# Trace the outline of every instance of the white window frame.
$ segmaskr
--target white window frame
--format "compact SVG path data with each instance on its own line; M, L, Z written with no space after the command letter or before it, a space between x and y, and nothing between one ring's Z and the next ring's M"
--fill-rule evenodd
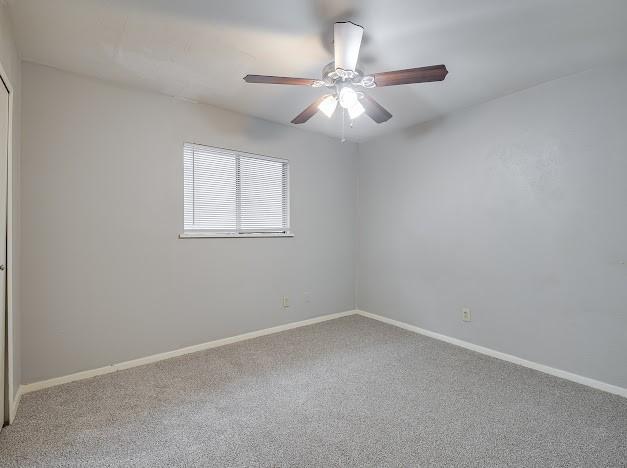
M281 163L286 165L286 181L285 185L286 195L286 217L287 231L263 231L245 230L239 229L239 191L237 197L238 199L236 207L237 213L237 223L238 227L236 231L214 230L201 230L185 229L185 224L183 219L183 232L179 234L179 238L183 239L196 238L263 238L294 237L291 227L290 180L290 169L289 160L246 152L228 149L191 142L184 142L183 149L188 145L200 146L224 154L229 154L238 160L242 157L257 159L267 160ZM240 184L238 179L235 186L238 191Z

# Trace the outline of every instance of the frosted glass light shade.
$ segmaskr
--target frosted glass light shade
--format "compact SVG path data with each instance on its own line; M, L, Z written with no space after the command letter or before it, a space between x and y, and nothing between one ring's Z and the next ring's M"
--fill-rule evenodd
M338 103L337 99L333 95L329 95L319 104L318 109L329 118L331 118L335 111Z
M344 86L341 90L339 94L339 101L341 106L346 109L350 109L355 103L358 103L358 97L356 92L349 86Z
M349 118L354 119L358 117L364 113L365 109L361 103L357 100L352 106L348 108Z

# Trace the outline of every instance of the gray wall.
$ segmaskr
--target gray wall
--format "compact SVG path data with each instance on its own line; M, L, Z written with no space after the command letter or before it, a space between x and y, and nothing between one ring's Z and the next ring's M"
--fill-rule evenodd
M13 261L12 266L13 284L11 284L13 305L13 314L12 333L14 342L12 359L13 379L11 393L14 397L21 381L20 332L20 203L20 182L21 104L21 61L14 40L13 30L7 7L0 2L0 62L3 66L13 87L14 96L13 105L13 136L12 140L13 160L12 177L13 181L12 194L13 199L12 214L12 230L10 234L13 240L12 251Z
M354 258L356 174L355 145L199 104L130 89L24 62L22 191L23 261L23 384L311 317L354 309ZM182 229L182 146L185 140L286 158L290 161L293 238L229 239L177 239ZM290 309L281 308L281 296L290 296ZM311 302L305 302L305 293L311 293Z
M360 145L359 175L359 240L357 284L357 307L527 359L627 388L627 67L617 65L564 78L460 112L449 117ZM461 321L461 307L471 307L473 322Z
M590 71L532 88L412 129L360 144L358 161L354 145L218 109L117 86L25 62L23 69L22 223L23 227L22 316L22 384L354 307L354 295L360 308L574 373L627 387L627 264L627 183L627 132L627 66ZM293 239L176 239L182 224L182 143L186 140L288 158L291 162ZM461 322L461 307L472 308L473 322ZM290 295L292 306L286 310L281 307L281 295ZM357 166L360 192L355 199Z

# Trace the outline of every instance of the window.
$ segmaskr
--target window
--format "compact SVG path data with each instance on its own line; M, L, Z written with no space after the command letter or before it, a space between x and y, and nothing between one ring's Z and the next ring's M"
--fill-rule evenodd
M289 236L288 164L286 160L188 143L184 143L184 234L180 237L281 236Z

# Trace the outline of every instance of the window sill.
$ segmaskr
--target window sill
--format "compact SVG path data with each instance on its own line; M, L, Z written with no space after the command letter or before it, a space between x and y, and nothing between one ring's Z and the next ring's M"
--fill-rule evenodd
M294 234L290 232L284 233L230 233L208 232L186 232L179 234L179 239L204 238L266 238L289 237L294 237Z

